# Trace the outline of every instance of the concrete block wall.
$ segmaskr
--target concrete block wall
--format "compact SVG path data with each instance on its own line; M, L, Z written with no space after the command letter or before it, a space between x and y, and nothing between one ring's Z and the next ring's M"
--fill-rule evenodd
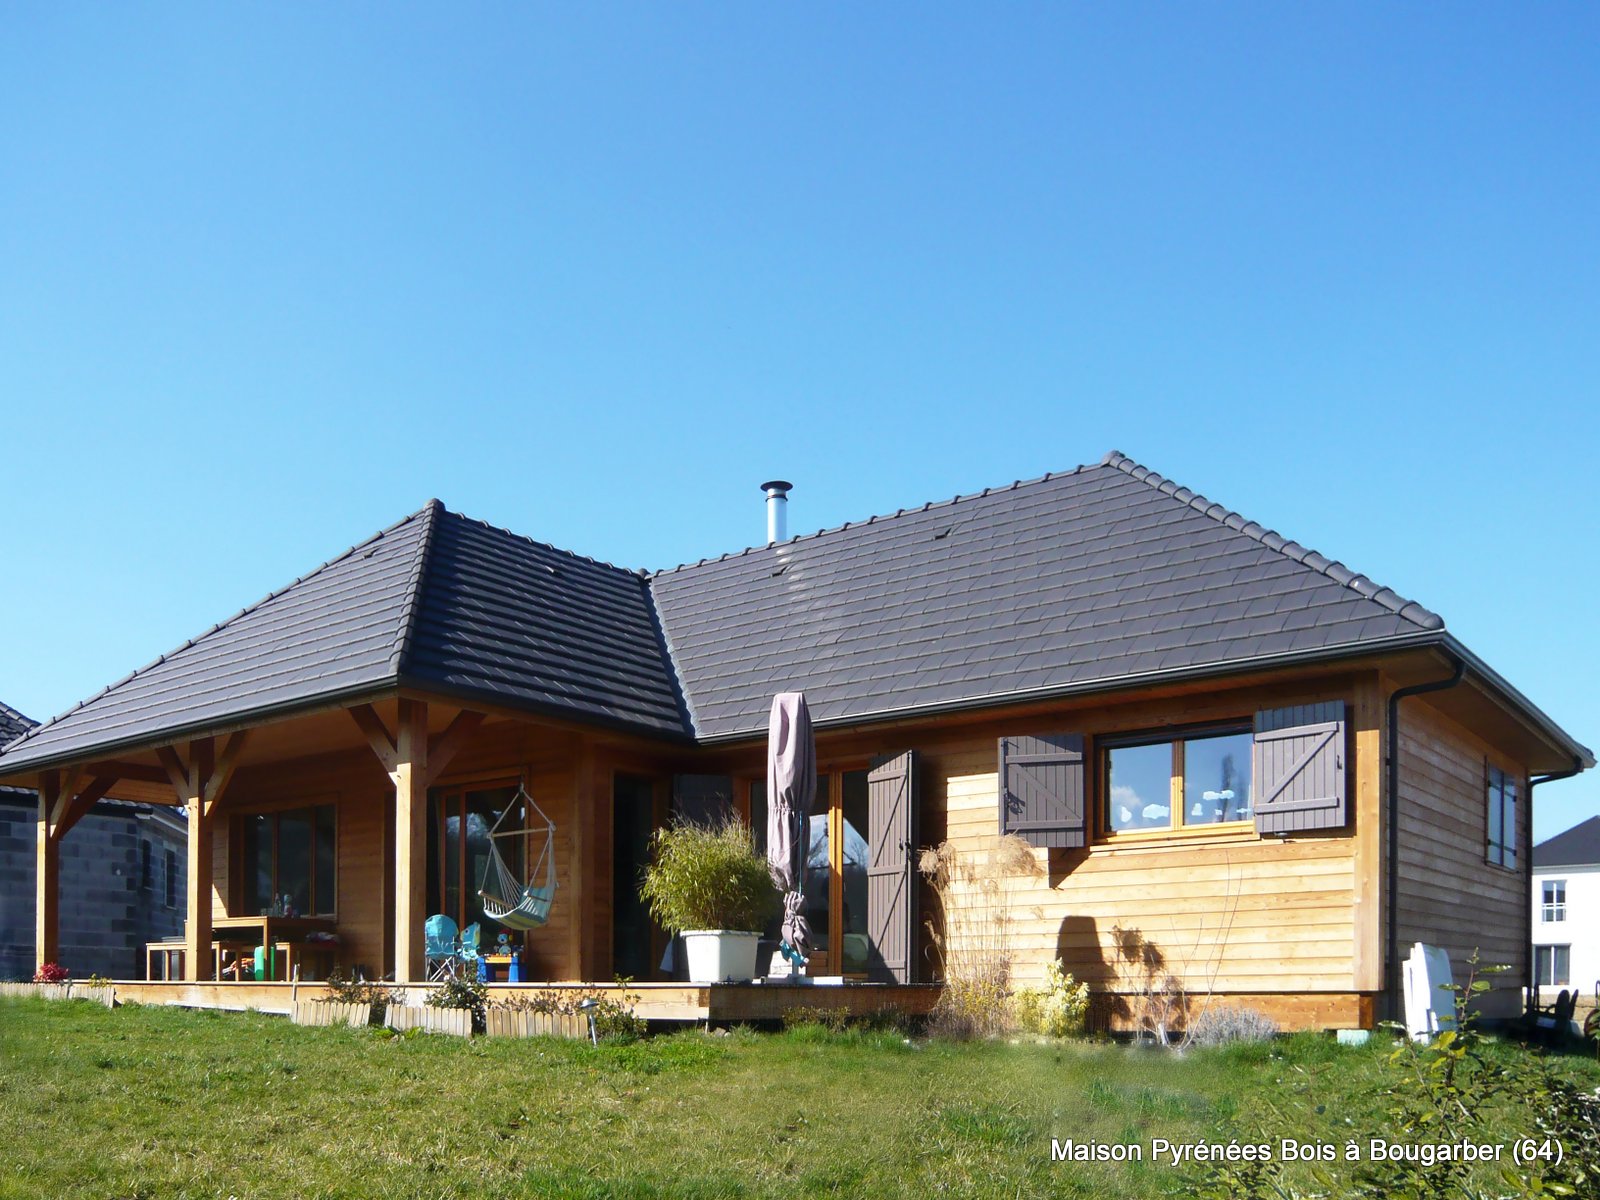
M111 978L136 979L144 976L143 943L182 933L186 860L182 838L166 824L141 815L137 806L102 804L68 833L61 846L60 961L77 979L96 974ZM34 969L34 927L37 809L32 796L0 795L0 979L30 979ZM175 905L167 906L167 849L173 850ZM147 873L144 845L149 844Z

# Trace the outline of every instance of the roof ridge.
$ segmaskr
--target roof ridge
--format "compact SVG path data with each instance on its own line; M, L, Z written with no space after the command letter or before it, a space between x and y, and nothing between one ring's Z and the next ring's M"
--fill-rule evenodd
M8 754L22 748L23 744L44 733L63 720L199 642L260 608L328 569L404 527L425 514L427 506L422 510L411 514L350 547L279 589L246 606L180 646L139 667L64 711L35 726L3 748Z
M1034 486L1056 479L1077 475L1093 468L1093 464L1081 464L1068 470L1048 471L1041 475L954 496L948 500L930 501L889 513L879 514L820 529L811 534L796 534L780 542L749 546L742 549L647 572L651 579L685 570L744 556L779 545L787 545L843 532L856 527L875 524L901 517L914 515L987 497L992 494Z
M1419 603L1409 599L1332 559L1285 537L1145 467L1113 448L1099 465L1116 469L1232 529L1354 591L1425 630L1440 630L1446 626L1443 618Z
M638 577L643 573L641 569L628 568L610 562L569 550L478 518L454 512L446 508L440 508L443 512L482 527L487 530L577 561L589 563L629 577Z
M407 595L401 611L396 637L389 659L389 670L398 677L403 662L409 655L421 608L420 597L427 577L427 565L439 516L446 509L439 499L431 498L416 515L423 521L406 586Z

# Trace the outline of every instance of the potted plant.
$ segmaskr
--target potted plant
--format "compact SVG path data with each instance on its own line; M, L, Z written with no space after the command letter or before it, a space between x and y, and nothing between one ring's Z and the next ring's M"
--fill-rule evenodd
M714 826L680 823L653 835L651 863L645 870L641 893L656 920L669 932L683 936L691 982L749 981L755 976L758 942L763 928L778 909L778 896L765 859L755 851L748 827L736 819Z

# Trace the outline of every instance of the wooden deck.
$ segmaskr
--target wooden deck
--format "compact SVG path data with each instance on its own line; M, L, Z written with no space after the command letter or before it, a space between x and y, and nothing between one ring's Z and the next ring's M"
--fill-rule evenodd
M634 1006L638 1016L651 1021L719 1024L774 1020L795 1009L823 1009L863 1015L889 1010L913 1015L926 1014L941 990L935 985L896 985L853 983L843 985L639 983L625 989L636 998ZM252 1010L288 1016L295 1002L327 997L327 990L321 983L246 982L115 981L116 1002L242 1011ZM491 1002L546 993L595 993L619 997L624 990L613 984L567 983L487 984ZM429 989L425 986L391 987L390 991L406 1003L421 1005Z

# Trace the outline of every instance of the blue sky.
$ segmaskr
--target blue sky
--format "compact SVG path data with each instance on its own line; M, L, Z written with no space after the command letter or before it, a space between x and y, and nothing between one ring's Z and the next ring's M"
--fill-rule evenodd
M0 48L0 434L10 501L0 580L0 698L38 717L68 706L437 495L456 510L628 566L664 566L761 539L760 481L794 479L793 529L806 530L1094 460L1113 447L1437 609L1461 638L1591 746L1600 742L1594 631L1597 393L1600 382L1600 11L1591 6L1001 6L351 6L15 6ZM1538 792L1540 837L1600 810L1595 774Z

